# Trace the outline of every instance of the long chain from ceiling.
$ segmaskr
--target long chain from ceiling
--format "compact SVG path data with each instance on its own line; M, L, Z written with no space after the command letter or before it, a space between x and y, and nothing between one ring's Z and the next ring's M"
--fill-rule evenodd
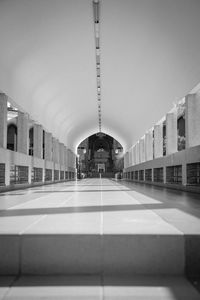
M97 94L98 112L98 118L99 132L101 132L102 122L102 114L101 103L102 105L101 96L101 90L100 65L100 1L98 0L93 0L93 6L94 24L95 41L96 55L96 71L97 89Z

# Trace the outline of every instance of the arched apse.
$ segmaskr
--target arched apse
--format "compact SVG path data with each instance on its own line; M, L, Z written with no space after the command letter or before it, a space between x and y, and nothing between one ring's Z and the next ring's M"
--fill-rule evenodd
M123 170L124 165L123 152L123 146L115 139L111 136L101 132L99 132L89 136L80 143L77 148L78 166L78 178L87 177L98 177L101 172L101 176L109 178L114 177L116 173L120 174Z
M88 122L84 122L84 123L78 126L78 125L69 129L67 133L67 144L71 145L73 151L76 152L77 150L78 145L85 139L94 134L98 133L98 129L97 126L91 126L92 121L94 120L88 120ZM122 132L119 133L114 129L111 126L107 127L103 126L102 132L112 137L116 140L122 145L124 152L126 151L128 146L126 140L121 133Z

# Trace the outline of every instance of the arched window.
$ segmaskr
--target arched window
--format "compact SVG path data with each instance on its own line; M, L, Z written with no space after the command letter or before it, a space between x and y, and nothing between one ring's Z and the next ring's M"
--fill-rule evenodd
M7 130L7 149L14 151L17 151L17 126L13 124L9 124L11 125L8 125Z

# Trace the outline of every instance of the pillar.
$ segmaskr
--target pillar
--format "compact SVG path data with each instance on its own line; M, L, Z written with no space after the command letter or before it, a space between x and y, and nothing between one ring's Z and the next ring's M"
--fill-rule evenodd
M129 152L129 167L132 166L132 148L130 148L128 154Z
M68 158L67 160L68 157L67 152L67 148L64 144L64 161L65 169L67 169L68 165Z
M45 160L52 161L52 146L53 148L52 143L52 134L50 133L45 131Z
M145 161L153 160L153 131L151 130L145 134Z
M53 159L54 163L59 163L59 143L57 139L55 138L53 138L52 142L53 140Z
M134 150L135 150L133 145L131 149L132 159L132 165L135 165L135 154Z
M60 144L58 139L56 139L56 163L58 163L59 165L60 161Z
M38 124L34 124L34 142L33 149L34 149L33 153L35 157L40 158L42 159L43 157L43 130L42 126Z
M186 123L186 148L193 147L199 145L200 145L200 94L196 93L198 94L190 94L186 96L186 109L185 113Z
M135 153L136 157L136 164L139 164L140 162L139 148L139 142L137 142L135 146L135 150L136 154Z
M29 147L29 119L28 114L24 113L23 113L19 111L18 113L17 122L17 151L28 155Z
M186 186L187 184L187 168L186 163L187 162L183 161L182 166L182 185Z
M169 112L171 113L167 113L166 118L166 155L169 155L173 153L177 152L177 142L177 113L175 112Z
M124 168L126 169L128 167L127 162L127 151L124 156Z
M145 149L144 138L141 138L139 142L139 159L140 163L146 162L145 161Z
M158 158L163 156L163 124L159 124L154 126L154 158Z
M59 150L60 164L62 166L64 166L64 144L63 143L59 143Z
M5 94L1 93L0 94L0 147L5 148L7 148L7 96Z
M71 160L70 153L70 149L67 149L67 156L68 168L72 167L71 166Z

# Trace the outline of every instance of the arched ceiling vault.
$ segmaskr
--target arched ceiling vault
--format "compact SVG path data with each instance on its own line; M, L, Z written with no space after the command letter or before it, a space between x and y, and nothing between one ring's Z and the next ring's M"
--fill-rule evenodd
M116 138L125 148L129 147L135 142L167 112L171 109L173 103L185 96L200 80L200 36L199 32L200 24L200 0L100 0L100 32L101 68L102 131ZM96 66L93 13L92 0L0 0L0 89L8 95L20 107L68 146L74 148L86 137L98 131L97 93L96 88Z

